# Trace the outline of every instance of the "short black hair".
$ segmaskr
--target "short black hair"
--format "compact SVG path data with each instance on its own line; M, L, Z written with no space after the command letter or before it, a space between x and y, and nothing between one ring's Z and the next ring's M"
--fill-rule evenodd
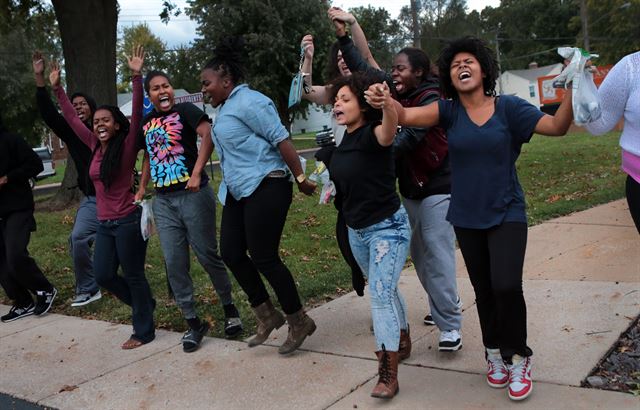
M334 101L340 89L345 86L349 88L357 98L360 108L364 110L364 120L369 123L382 120L382 110L371 107L365 100L364 92L373 84L382 82L385 80L383 72L377 73L356 72L348 76L338 77L332 81L327 89L330 95L330 101Z
M426 82L431 75L431 61L426 53L422 49L411 47L405 47L396 54L405 54L408 60L411 65L412 71L422 69L423 72L420 78L420 83Z
M341 76L340 71L338 67L338 53L340 50L340 45L339 41L335 41L330 47L328 56L327 60L327 64L325 68L325 72L326 78L330 81L334 80Z
M96 103L94 99L88 95L82 92L76 92L71 95L70 102L71 100L72 103L75 98L80 97L84 98L90 108L91 112L91 116L96 110Z
M453 86L450 74L450 67L454 57L459 53L466 52L474 55L478 61L485 76L483 79L483 86L485 95L496 95L495 91L496 81L499 74L499 68L493 51L483 40L468 36L451 41L442 51L438 60L439 75L442 90L447 98L458 99L458 93Z
M149 93L150 85L150 81L154 78L160 76L165 77L170 84L171 84L171 78L163 71L157 70L153 70L148 72L145 78L143 83L145 92L148 94Z
M244 38L229 36L221 39L214 51L214 57L207 62L203 69L211 69L215 71L221 71L222 76L228 75L234 85L241 83L244 79L246 75L246 71L242 61L242 55L244 48Z

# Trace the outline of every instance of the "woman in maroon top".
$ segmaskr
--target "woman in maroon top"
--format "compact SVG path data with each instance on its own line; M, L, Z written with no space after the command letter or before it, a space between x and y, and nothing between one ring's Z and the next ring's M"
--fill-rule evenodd
M140 125L143 101L141 70L144 59L143 47L138 46L127 60L132 73L133 93L132 120L131 124L117 107L104 105L96 110L92 118L93 130L89 130L78 117L60 83L60 68L57 63L52 64L50 80L65 118L76 134L93 152L89 169L89 175L96 188L97 214L100 223L97 232L94 255L94 272L97 282L132 308L133 335L122 345L122 349L133 349L153 340L155 336L153 317L154 301L144 271L147 242L141 237L140 224L141 211L134 203L134 194L132 190L132 177L139 148L136 143L136 135ZM122 266L124 277L117 275L118 266Z

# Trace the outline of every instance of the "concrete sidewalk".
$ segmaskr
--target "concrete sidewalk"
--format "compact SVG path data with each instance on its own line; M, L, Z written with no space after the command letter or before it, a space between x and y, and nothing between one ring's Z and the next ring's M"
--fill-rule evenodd
M267 344L250 350L245 343L208 338L200 350L190 355L182 352L177 333L158 331L156 341L133 351L122 351L119 344L129 336L131 327L52 314L0 324L0 392L59 409L212 409L344 409L363 408L416 409L501 408L640 409L640 399L631 395L578 387L580 383L640 312L640 240L623 200L547 222L530 229L524 283L528 312L529 345L534 349L534 393L521 404L509 401L506 391L488 388L484 377L485 365L474 297L462 260L458 253L458 287L463 303L463 349L455 353L437 352L438 330L421 324L426 310L426 296L413 271L405 270L399 284L407 301L414 348L411 357L399 367L400 394L391 401L380 401L368 396L377 378L374 338L370 331L369 300L351 293L310 311L319 328L303 345L303 349L286 358L276 352L286 336L285 326L273 334ZM1 315L8 311L8 306L0 306Z

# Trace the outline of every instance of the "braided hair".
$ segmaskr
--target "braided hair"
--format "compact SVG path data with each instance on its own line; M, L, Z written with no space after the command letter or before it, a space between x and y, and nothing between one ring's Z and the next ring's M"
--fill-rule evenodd
M438 62L438 67L440 74L440 79L441 87L447 97L458 99L458 95L457 91L453 86L450 74L450 67L454 57L459 53L464 52L472 54L478 61L485 76L483 79L483 86L485 95L492 96L496 96L495 86L499 74L498 65L493 52L483 40L471 36L467 36L453 41L444 48L441 53Z
M116 132L114 136L109 140L100 166L100 178L107 191L113 182L114 175L117 171L119 167L125 140L129 132L130 126L129 121L119 108L111 105L102 105L95 110L106 110L112 113L115 123L119 124L120 128ZM97 144L92 155L95 155L96 151L100 148L100 144Z
M214 50L214 57L207 62L203 69L211 69L215 71L220 71L221 76L223 77L228 75L234 85L243 81L246 75L246 71L242 63L242 52L244 48L244 39L241 37L230 37L223 37L220 42Z

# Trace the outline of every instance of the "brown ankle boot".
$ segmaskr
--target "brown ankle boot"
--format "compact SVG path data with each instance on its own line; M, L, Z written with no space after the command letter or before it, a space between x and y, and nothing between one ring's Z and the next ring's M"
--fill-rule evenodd
M398 355L400 361L404 360L410 357L412 346L410 335L410 330L409 325L405 331L401 329L400 334L399 348Z
M257 306L252 308L257 318L258 324L256 334L253 338L248 341L248 346L253 347L257 346L265 342L272 331L281 327L285 321L284 316L279 311L275 309L270 300L267 301Z
M316 329L316 323L305 313L303 309L300 310L290 315L286 315L289 326L289 330L287 339L279 349L278 352L281 354L287 354L293 352L302 344L306 337L311 335Z
M379 368L379 379L371 394L372 397L387 399L393 398L399 391L399 386L397 377L398 369L398 352L394 352L386 351L383 344L383 350L375 352L378 358Z

